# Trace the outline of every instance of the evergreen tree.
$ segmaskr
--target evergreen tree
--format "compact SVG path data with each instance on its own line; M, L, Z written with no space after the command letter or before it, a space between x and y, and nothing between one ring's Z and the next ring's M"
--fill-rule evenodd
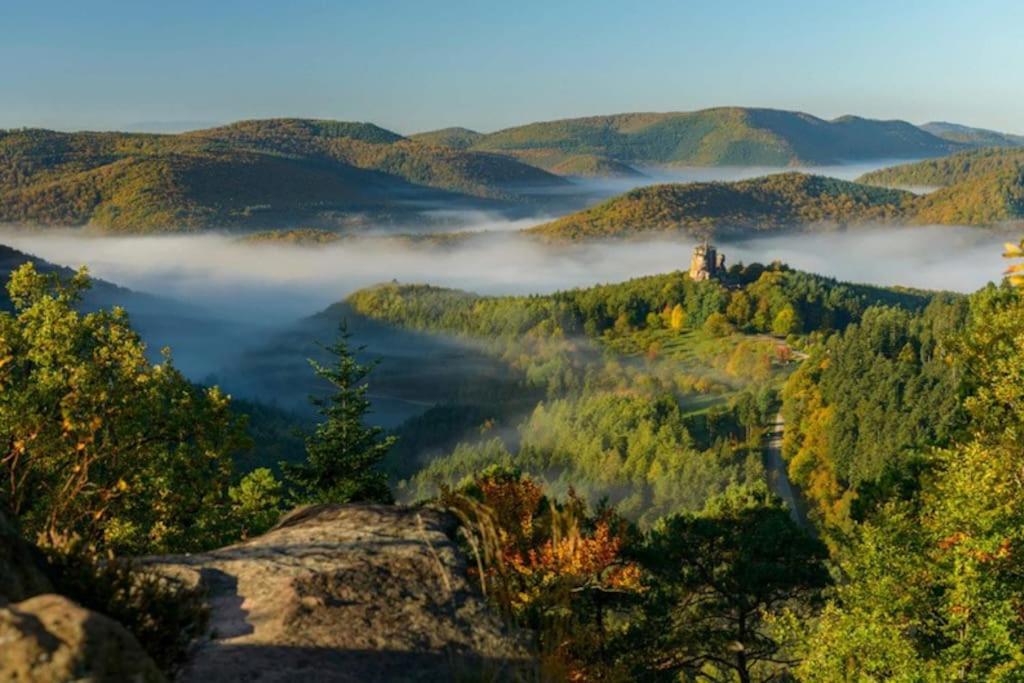
M385 475L376 468L395 441L395 437L384 437L382 427L365 425L364 419L371 407L366 395L368 388L367 378L375 364L359 364L354 355L364 347L352 349L349 342L351 336L343 322L337 342L324 348L336 358L332 366L325 366L311 359L310 363L318 376L329 382L336 392L327 399L312 397L311 401L325 419L306 440L307 461L300 465L285 465L286 474L301 501L318 503L373 502L389 503L393 501Z

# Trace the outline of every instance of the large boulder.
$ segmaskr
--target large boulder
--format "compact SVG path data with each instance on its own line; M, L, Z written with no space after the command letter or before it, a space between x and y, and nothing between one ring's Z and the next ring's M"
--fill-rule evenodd
M45 594L0 608L0 681L21 681L43 683L73 681L89 682L122 681L141 683L164 680L160 672L132 635L117 622L101 614L85 609L61 595Z
M44 559L36 547L21 538L17 531L0 511L0 607L9 602L17 602L36 595L54 591L47 573Z
M295 511L267 534L233 546L198 555L150 558L146 561L161 570L203 583L208 592L211 636L196 645L178 679L184 681L381 681L504 680L532 671L532 661L521 639L507 630L465 579L465 563L451 537L456 525L450 517L432 509L362 505L309 507Z

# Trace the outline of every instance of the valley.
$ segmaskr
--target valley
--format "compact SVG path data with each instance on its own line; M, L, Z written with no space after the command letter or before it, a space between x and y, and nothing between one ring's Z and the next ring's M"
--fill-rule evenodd
M513 2L76 2L4 3L0 79L0 682L46 683L1023 683L1024 664L1024 143L1020 2Z
M158 563L218 563L241 575L249 560L228 549L187 556L266 532L293 502L369 501L440 505L457 519L479 566L465 576L498 589L487 604L528 624L536 646L557 634L536 611L549 601L589 639L619 647L632 630L609 632L590 614L616 615L654 643L664 590L680 581L658 558L688 552L686 562L716 561L725 541L748 553L764 537L764 563L795 562L785 579L817 597L833 585L827 567L852 568L877 548L861 538L908 499L933 506L932 467L977 418L960 396L985 401L978 367L956 359L986 343L986 315L1012 327L1018 300L999 281L1003 243L1014 239L1022 217L1021 154L1009 136L990 149L991 132L809 117L767 111L714 110L690 115L632 115L543 124L483 136L460 128L404 137L371 125L279 118L175 135L8 133L0 142L8 163L0 186L0 277L13 287L0 301L0 381L20 387L17 400L48 410L32 387L55 381L72 407L93 373L133 397L112 408L97 389L99 417L67 419L46 443L79 438L74 453L117 447L106 425L141 434L134 472L106 482L106 507L72 522L99 547L163 558ZM648 644L628 654L594 651L576 634L569 653L552 658L595 671L647 671L661 650ZM337 427L363 444L349 456L373 463L343 475L339 490L311 481L337 475L315 455ZM725 259L704 277L687 272L696 245L712 240ZM184 467L163 468L161 459L202 448L203 485ZM600 597L566 601L559 591L586 585L625 601L613 610ZM829 656L828 630L807 636L808 661ZM836 164L852 145L872 150L870 137L887 156ZM344 514L393 522L386 506L349 506ZM218 669L241 633L209 641ZM823 615L810 597L784 601L805 615ZM229 582L200 579L211 595L231 597ZM85 265L93 279L79 296L73 269ZM45 521L30 510L21 517L42 530ZM221 605L218 624L237 619ZM894 164L904 155L937 158ZM917 524L930 543L939 531ZM141 491L137 504L117 491ZM790 671L767 661L759 671Z

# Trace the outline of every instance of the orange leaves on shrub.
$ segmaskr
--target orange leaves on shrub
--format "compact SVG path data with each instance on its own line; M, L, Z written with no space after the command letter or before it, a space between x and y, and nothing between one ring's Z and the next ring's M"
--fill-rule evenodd
M533 534L534 515L543 496L542 488L530 479L525 477L515 479L505 476L483 476L477 482L484 502L495 514L499 527L508 534L514 533L517 541L528 541Z
M512 558L511 564L521 574L529 576L570 578L602 588L624 590L638 590L640 574L637 565L620 563L622 538L611 533L607 522L600 521L591 536L580 535L578 531L559 539L549 539L538 549L531 549L525 561L522 557Z

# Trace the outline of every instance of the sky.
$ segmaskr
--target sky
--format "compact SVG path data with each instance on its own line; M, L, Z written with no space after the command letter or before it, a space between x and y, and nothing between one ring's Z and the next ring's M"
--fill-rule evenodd
M640 2L529 0L371 0L367 1L155 0L0 0L0 128L38 126L62 129L169 129L195 127L247 118L294 116L370 121L404 134L454 125L489 131L533 121L630 111L682 111L722 105L761 106L804 111L827 118L848 114L922 122L939 119L1024 134L1024 52L1020 43L1024 6L1020 0L836 2L798 0L746 1L647 0Z

